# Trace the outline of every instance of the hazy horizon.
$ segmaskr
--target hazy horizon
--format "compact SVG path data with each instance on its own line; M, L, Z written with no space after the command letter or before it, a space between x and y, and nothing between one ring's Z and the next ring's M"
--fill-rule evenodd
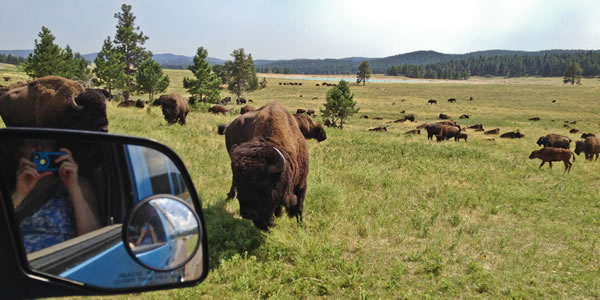
M600 1L587 0L571 2L529 0L517 1L423 1L416 3L400 3L396 1L328 1L324 3L314 0L300 2L255 0L249 1L222 1L218 3L199 3L187 0L167 3L160 1L111 1L85 2L66 0L59 3L29 0L23 1L7 0L3 5L4 11L11 12L0 18L2 50L32 50L42 26L47 26L56 38L55 43L62 47L68 45L76 52L87 54L99 51L106 36L114 38L117 21L114 17L123 3L132 5L132 11L136 19L135 23L149 39L144 46L155 54L167 53L194 57L197 47L206 48L210 57L228 60L234 49L243 48L256 60L315 59L359 57L378 58L419 51L433 51L449 54L460 54L489 50L535 51L557 49L578 49L591 50L600 49L600 19L594 15L600 10Z

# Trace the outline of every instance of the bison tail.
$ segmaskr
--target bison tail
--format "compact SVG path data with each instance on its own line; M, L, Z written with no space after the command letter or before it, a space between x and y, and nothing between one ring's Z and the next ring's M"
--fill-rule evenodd
M225 131L227 127L227 125L223 124L219 124L218 127L218 134L220 135L224 135Z
M575 162L576 157L574 153L570 151L570 153L573 158L573 162Z

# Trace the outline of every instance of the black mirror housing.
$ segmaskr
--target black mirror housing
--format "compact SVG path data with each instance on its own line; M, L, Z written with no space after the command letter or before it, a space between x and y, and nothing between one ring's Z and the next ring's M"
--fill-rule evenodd
M32 128L2 128L0 132L0 157L2 164L0 175L0 237L4 242L0 244L3 270L0 274L0 286L9 298L32 298L83 295L105 295L140 292L193 286L203 281L208 273L208 244L201 202L181 158L168 147L155 141L143 138L84 131ZM57 241L38 243L43 239L31 233L31 228L45 219L36 213L40 211L55 213L54 209L47 209L62 189L68 207L72 202L75 221L71 220L76 231ZM44 158L59 161L55 169L40 169ZM142 203L153 203L153 216L139 213ZM23 193L23 183L36 177L34 188ZM35 152L35 159L42 158L41 163L31 165L27 163L31 151ZM152 230L144 229L143 224L154 222ZM50 232L43 236L53 238L62 234ZM86 203L88 210L81 210L82 205L74 203ZM95 220L82 225L82 219ZM137 207L138 217L131 218ZM131 235L125 234L130 226Z

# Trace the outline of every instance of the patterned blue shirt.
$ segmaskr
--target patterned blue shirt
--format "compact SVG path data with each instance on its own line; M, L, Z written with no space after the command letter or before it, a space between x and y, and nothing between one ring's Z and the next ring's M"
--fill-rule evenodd
M25 217L19 225L26 252L28 253L40 250L61 242L68 240L77 236L77 232L71 198L66 188L63 184L59 184L54 194L37 210L30 216Z

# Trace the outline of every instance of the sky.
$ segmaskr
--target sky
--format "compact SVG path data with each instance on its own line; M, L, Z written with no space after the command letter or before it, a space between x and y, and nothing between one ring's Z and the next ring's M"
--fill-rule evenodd
M421 50L432 50L453 55L490 49L534 51L552 49L600 49L600 0L452 0L410 0L329 0L221 0L217 1L187 0L94 1L90 0L3 0L0 22L0 50L33 49L42 26L46 26L56 38L55 43L64 48L67 44L76 52L83 54L99 52L106 37L114 38L117 22L113 15L121 10L121 4L131 4L136 24L149 39L144 46L155 54L167 53L194 56L198 47L205 47L210 57L230 60L233 50L242 48L256 59L271 59L367 57L371 58L384 57Z

